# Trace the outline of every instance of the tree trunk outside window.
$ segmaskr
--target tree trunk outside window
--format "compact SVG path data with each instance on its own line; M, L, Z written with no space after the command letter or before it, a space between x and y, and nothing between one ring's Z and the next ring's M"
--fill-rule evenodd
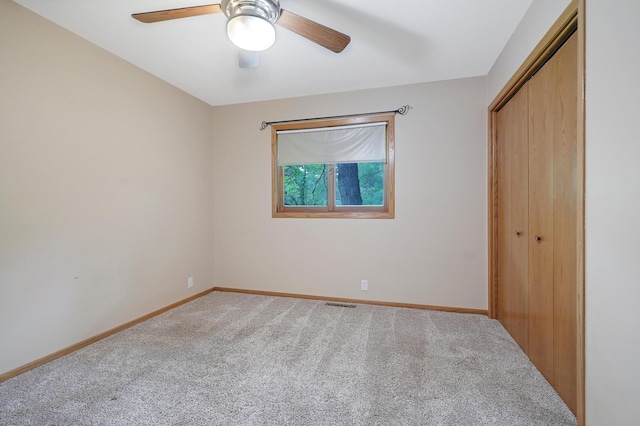
M360 185L358 173L358 163L350 163L348 164L337 164L338 182L338 189L340 193L341 203L343 205L362 205L362 199L360 189Z

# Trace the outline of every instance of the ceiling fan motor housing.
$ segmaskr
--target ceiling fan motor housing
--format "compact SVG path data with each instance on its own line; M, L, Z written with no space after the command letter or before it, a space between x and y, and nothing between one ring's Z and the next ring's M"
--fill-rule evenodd
M221 4L223 12L228 18L230 20L240 15L261 17L274 25L280 15L280 4L279 0L222 0Z

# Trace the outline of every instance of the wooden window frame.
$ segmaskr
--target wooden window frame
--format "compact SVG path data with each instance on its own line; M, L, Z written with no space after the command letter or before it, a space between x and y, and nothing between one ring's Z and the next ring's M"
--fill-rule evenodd
M368 219L393 219L395 214L394 190L395 186L395 114L376 114L341 118L276 124L272 124L272 217L277 218L345 218ZM319 128L372 123L387 122L387 161L384 167L384 206L335 206L335 192L334 173L330 173L327 191L328 206L311 206L299 207L285 206L284 202L283 179L283 166L277 166L277 131ZM332 169L336 165L329 165Z

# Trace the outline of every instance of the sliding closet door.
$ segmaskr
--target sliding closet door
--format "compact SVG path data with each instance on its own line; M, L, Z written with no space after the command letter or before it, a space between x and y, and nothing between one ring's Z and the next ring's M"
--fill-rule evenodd
M552 108L558 120L554 125L554 243L554 387L574 413L577 406L577 370L576 366L577 346L577 278L576 274L577 266L577 113L575 105L577 105L577 36L573 35L565 44L556 55L558 57L554 72L558 95Z
M532 361L555 388L574 412L576 407L576 252L576 196L577 80L577 45L575 34L556 53L529 81L529 165L530 169L529 194L529 356Z
M498 197L498 318L526 354L528 346L528 324L527 320L528 302L528 248L527 243L528 223L528 116L527 87L525 85L497 114Z
M511 103L507 103L497 114L497 141L496 145L497 165L497 214L498 218L497 229L497 279L498 283L497 288L497 318L507 331L513 336L512 323L514 317L512 303L512 282L511 277L513 249L512 234L511 202L510 198L511 190L511 144L509 144Z
M553 266L553 240L554 236L553 217L553 158L554 148L553 139L548 132L553 126L554 118L548 109L550 100L556 94L551 88L553 81L550 71L553 58L529 81L529 178L529 264L529 357L549 382L553 383Z

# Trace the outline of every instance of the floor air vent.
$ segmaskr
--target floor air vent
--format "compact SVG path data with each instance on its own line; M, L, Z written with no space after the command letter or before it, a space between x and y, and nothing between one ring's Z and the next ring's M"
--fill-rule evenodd
M326 305L330 306L343 307L352 308L356 308L356 305L354 304L339 303L333 302L327 302Z

